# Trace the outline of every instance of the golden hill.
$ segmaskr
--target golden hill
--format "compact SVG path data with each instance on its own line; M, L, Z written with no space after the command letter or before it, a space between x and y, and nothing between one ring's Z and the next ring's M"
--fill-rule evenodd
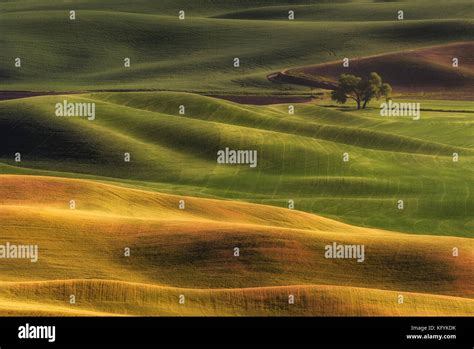
M26 260L0 259L0 314L98 315L325 315L474 315L474 277L472 270L474 259L474 242L470 239L464 238L406 234L356 227L318 216L287 209L239 202L176 196L127 188L93 181L45 177L0 175L0 214L2 218L2 233L0 243L35 244L39 245L39 259L36 264ZM325 246L334 242L341 244L361 244L365 246L365 262L359 263L354 259L325 259ZM71 293L77 296L77 304L69 305L68 298ZM295 305L288 305L289 293L295 294ZM187 296L185 305L177 303L180 294ZM453 247L459 248L459 258L452 255ZM400 293L405 297L404 305L397 302ZM234 247L240 248L240 257L234 257ZM179 200L185 200L185 209L179 209ZM123 256L125 248L130 248L130 257ZM75 201L76 209L70 209L70 199Z

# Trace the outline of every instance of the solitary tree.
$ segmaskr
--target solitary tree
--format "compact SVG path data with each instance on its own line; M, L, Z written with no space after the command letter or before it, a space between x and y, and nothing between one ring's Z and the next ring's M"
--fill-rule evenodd
M361 78L353 75L345 74L341 74L338 85L335 90L332 91L331 98L339 103L344 104L349 99L356 101L358 109L365 108L372 98L377 98L384 97L388 98L392 90L391 86L387 83L383 83L381 78L377 73L373 72L366 78Z

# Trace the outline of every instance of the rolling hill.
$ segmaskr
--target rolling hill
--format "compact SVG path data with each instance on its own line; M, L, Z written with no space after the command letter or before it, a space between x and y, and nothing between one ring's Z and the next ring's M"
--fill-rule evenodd
M248 106L187 93L158 92L136 93L99 93L80 95L35 97L0 102L1 173L24 174L37 174L97 179L170 193L241 200L286 207L289 200L294 200L297 209L315 213L357 225L414 233L468 236L472 230L472 173L473 169L472 118L465 101L458 113L452 113L455 103L444 107L434 101L433 111L425 111L418 123L408 118L393 120L367 114L342 112L308 104L297 105L295 115L288 115L288 105L270 106ZM65 99L71 101L96 102L97 118L93 122L83 118L62 118L54 115L54 106ZM216 159L217 150L226 148L258 150L258 167L217 165ZM397 200L405 200L406 210L397 209ZM15 162L13 155L19 151L22 155L22 163ZM186 115L178 114L179 105L186 105ZM131 163L123 162L126 151L131 154ZM452 162L453 152L460 154L460 162ZM350 161L343 162L343 153L350 154Z
M305 85L327 87L335 86L340 74L352 74L358 76L367 76L374 71L380 74L386 82L390 83L395 94L421 94L431 96L437 95L447 99L451 98L458 99L468 99L474 97L474 41L458 43L374 56L350 59L349 67L343 67L342 61L286 70L277 75L273 74L271 76L274 80ZM459 67L453 67L452 61L454 57L458 59Z
M0 253L5 243L38 245L39 261L0 258L0 316L283 316L474 316L474 199L474 19L472 1L250 0L135 0L79 0L62 2L46 0L0 0ZM361 75L375 70L394 87L395 102L421 102L421 118L380 116L379 102L372 101L366 110L356 110L350 105L334 105L327 93L341 72ZM253 151L258 155L258 166L219 164L216 155L224 149ZM365 247L364 261L325 258L325 249L333 243ZM95 105L93 121L84 116L56 116L56 104L65 102ZM350 57L350 68L342 69L342 58ZM459 58L459 68L452 67L452 57ZM295 11L295 20L288 20L288 10ZM397 20L398 10L404 10L404 20ZM178 18L180 9L186 12L184 20ZM77 303L68 303L73 294Z
M72 4L38 1L0 1L0 43L3 51L0 57L0 90L81 91L112 89L150 89L210 93L240 94L309 93L308 89L296 86L270 83L266 78L269 73L287 68L318 64L348 57L358 57L456 42L473 40L473 11L469 1L435 5L424 1L400 4L407 12L407 20L401 21L396 20L394 11L399 4L388 3L346 4L333 3L310 6L315 11L301 10L309 16L316 15L310 20L280 21L264 18L249 20L241 16L237 19L217 18L244 6L253 10L249 1L200 1L199 5L166 1L113 2L109 1L75 1L73 6L78 15L74 21L68 19ZM283 11L286 7L309 2L264 1L259 4L273 7L259 10L269 14ZM185 20L178 20L178 11L183 7L189 10ZM15 58L22 59L21 69L14 66ZM237 56L241 63L239 68L233 67L233 61ZM130 68L124 67L124 58L131 58Z
M473 239L450 237L418 236L356 227L307 213L261 205L162 194L98 183L93 181L31 176L0 176L0 209L2 213L2 242L27 244L33 241L40 247L38 263L5 261L1 264L0 309L1 314L49 314L102 315L106 314L129 315L361 315L411 314L472 315L474 311L472 266L474 255ZM325 259L325 246L333 243L366 245L366 261ZM297 295L294 309L286 302L289 294ZM75 294L78 303L68 306L69 294ZM452 257L452 247L458 247L462 257ZM178 209L179 200L186 200L186 209ZM407 300L402 305L396 302L401 293ZM183 305L177 302L181 294L189 301ZM68 208L72 197L76 202L75 210ZM240 257L234 257L234 247L240 247ZM132 253L126 258L123 253L127 246Z

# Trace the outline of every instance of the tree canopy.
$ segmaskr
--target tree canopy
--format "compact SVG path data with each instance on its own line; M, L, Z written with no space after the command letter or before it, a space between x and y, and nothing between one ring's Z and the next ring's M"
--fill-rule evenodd
M379 99L380 97L384 97L388 98L390 96L392 89L388 83L383 83L382 78L377 73L373 72L367 77L363 78L348 74L341 74L338 85L335 90L332 91L331 98L339 103L344 104L349 99L356 101L358 109L365 109L370 100L374 98Z

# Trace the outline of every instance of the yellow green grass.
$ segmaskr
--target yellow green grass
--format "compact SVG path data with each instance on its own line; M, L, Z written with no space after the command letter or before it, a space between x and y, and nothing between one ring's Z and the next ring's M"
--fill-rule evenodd
M404 303L398 305L399 292L351 287L322 285L248 288L242 289L184 289L115 281L93 280L73 280L65 281L18 283L0 283L0 314L15 316L145 316L280 316L466 316L474 314L473 299L415 293L403 293ZM77 303L73 305L68 304L68 298L71 293L77 295ZM295 304L288 304L288 298L292 294L295 298ZM178 304L179 297L185 295L185 304Z
M0 179L0 207L2 218L2 242L38 244L40 252L38 263L22 260L3 260L0 269L0 313L6 315L92 315L116 314L121 315L471 315L474 311L474 277L472 273L474 258L474 242L468 238L402 234L353 226L304 212L256 204L179 196L127 188L85 180L31 176L3 175ZM335 242L346 244L365 244L366 259L363 264L352 260L324 259L324 246ZM295 306L288 304L288 294L296 295ZM69 305L69 294L76 294L77 304ZM233 257L233 247L240 247L240 257ZM179 200L184 200L187 206L183 211L178 208ZM459 247L459 258L452 255L452 247ZM70 199L76 200L76 210L69 209ZM399 294L405 295L405 303L397 304ZM131 248L131 257L124 257L125 247ZM181 294L186 296L186 304L178 303Z
M248 106L188 93L163 92L101 93L60 96L45 96L0 102L0 137L7 142L0 149L0 173L40 175L87 178L174 194L243 200L283 207L292 199L298 209L357 225L409 233L464 236L472 236L474 203L471 194L474 190L472 119L472 102L424 101L421 119L415 122L410 118L381 118L374 102L372 109L361 111L330 110L311 103L295 105L295 115L288 115L288 105ZM253 149L258 151L258 167L217 165L216 152L227 147L234 149ZM55 104L66 100L73 102L96 102L96 120L90 121L83 117L62 118L55 116ZM23 154L21 163L13 161L16 152ZM397 209L397 200L404 200L405 210ZM180 115L177 108L186 105L186 115ZM124 162L125 152L131 153L131 162ZM343 162L343 153L350 154L350 161ZM453 162L453 153L459 154L459 162Z

